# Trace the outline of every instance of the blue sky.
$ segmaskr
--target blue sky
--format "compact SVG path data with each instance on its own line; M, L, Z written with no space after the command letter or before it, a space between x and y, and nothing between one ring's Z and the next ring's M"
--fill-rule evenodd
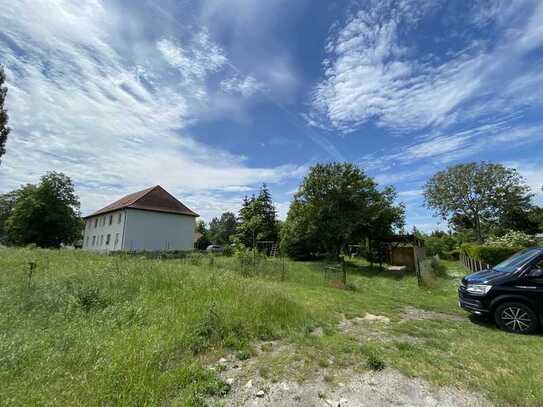
M382 185L394 184L407 208L407 224L426 230L446 226L422 207L421 188L434 172L461 161L490 160L518 168L543 204L543 2L534 0L496 1L381 0L377 1L242 0L172 1L46 1L0 0L0 61L7 69L9 92L7 102L13 128L0 169L0 193L34 181L47 170L63 171L75 180L84 215L129 192L160 183L208 220L226 210L238 210L242 195L254 192L263 181L269 185L281 217L285 218L291 197L309 167L316 162L347 160L360 165Z

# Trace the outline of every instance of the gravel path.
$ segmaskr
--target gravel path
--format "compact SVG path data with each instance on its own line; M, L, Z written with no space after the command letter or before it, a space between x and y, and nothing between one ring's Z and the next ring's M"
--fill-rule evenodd
M443 407L464 406L477 407L490 406L489 402L479 395L447 387L437 388L430 385L423 380L409 378L392 369L386 369L379 372L353 373L349 382L332 386L326 382L322 376L300 384L295 382L285 381L274 383L258 378L245 383L232 383L232 390L227 398L223 400L226 406L296 406L301 407L308 406L331 406L335 407L344 406L370 406L374 407L387 406L422 406Z

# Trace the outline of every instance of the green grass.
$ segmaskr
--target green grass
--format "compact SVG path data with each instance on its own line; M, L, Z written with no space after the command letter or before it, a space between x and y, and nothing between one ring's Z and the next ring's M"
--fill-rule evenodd
M151 260L134 257L110 257L82 252L15 249L0 250L0 393L6 405L205 405L209 397L220 398L229 388L207 365L224 355L231 354L241 360L252 357L254 342L281 339L292 346L292 352L276 354L269 349L260 356L261 362L255 368L272 379L284 374L303 381L317 370L324 370L331 383L348 368L361 371L391 367L438 384L455 386L481 392L498 404L536 406L543 404L543 349L540 336L517 336L498 331L492 324L472 322L457 306L456 289L457 279L466 272L458 263L446 262L450 276L431 289L418 289L415 276L393 274L372 269L359 260L349 266L348 283L353 289L341 290L324 285L322 264L315 262L286 262L286 274L281 275L281 263L263 266L264 272L252 277L243 277L235 258L172 260ZM405 305L464 318L460 320L403 320L402 313ZM366 312L387 316L392 322L354 325L353 331L342 332L337 325L342 313L346 318L363 317ZM28 261L37 262L37 269L29 280ZM324 329L322 337L310 334L318 325Z

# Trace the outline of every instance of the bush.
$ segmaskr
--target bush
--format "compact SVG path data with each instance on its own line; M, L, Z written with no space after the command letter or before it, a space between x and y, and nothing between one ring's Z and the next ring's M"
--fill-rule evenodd
M504 235L500 237L495 237L488 239L485 245L488 246L512 247L515 248L522 247L524 248L537 245L537 241L536 237L527 234L519 231L510 231Z
M468 256L485 264L493 266L503 261L524 248L522 247L514 247L491 245L493 246L486 245L468 244L466 243L461 246L461 251Z
M426 251L429 256L433 256L438 255L442 258L449 258L448 253L456 249L457 245L456 239L452 236L445 234L440 236L436 235L429 236L424 238L424 244Z
M447 276L447 268L440 260L438 256L434 256L431 261L431 269L434 275L442 278Z
M447 260L458 261L460 257L460 254L461 252L459 248L455 248L455 249L445 252L444 251L444 255L442 257Z
M223 250L222 254L227 257L230 257L234 255L234 250L232 246L230 245L226 245Z

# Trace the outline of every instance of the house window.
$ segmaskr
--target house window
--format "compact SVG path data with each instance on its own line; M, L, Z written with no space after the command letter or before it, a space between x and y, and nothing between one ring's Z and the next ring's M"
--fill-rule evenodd
M96 228L98 224L98 218L95 218L94 227Z
M86 240L85 246L88 247L89 245L89 235L88 237L87 235Z
M100 248L103 244L103 235L100 235Z
M117 245L119 241L119 233L116 233L114 247L117 247Z
M96 236L94 236L96 235L92 236L92 246L95 246L96 240Z
M109 225L112 225L113 215L110 215L109 218Z
M110 244L110 240L111 236L110 234L107 234L106 239L106 243L104 244L108 245Z
M119 213L118 218L118 224L120 224L122 219L122 213Z

